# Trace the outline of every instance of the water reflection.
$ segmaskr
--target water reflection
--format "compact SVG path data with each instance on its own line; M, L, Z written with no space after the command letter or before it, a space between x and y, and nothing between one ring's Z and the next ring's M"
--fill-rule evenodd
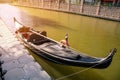
M106 80L95 71L91 69L86 70L86 68L79 67L75 67L63 65L53 63L48 61L37 55L33 53L31 53L35 56L33 57L36 57L36 59L42 66L46 71L48 71L49 74L56 80L64 76L67 76L73 74L73 76L71 76L60 80ZM91 72L93 76L94 74L94 76L95 77L91 76ZM74 75L74 73L79 73L77 74Z

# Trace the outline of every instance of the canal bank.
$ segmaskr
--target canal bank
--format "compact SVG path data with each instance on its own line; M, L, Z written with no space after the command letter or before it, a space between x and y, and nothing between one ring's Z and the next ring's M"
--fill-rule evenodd
M0 59L0 80L51 80L51 78L46 71L45 72L42 68L29 53L27 49L25 49L25 48L19 40L18 42L18 40L13 32L10 31L10 30L5 24L0 17L0 56L1 54Z
M80 0L82 1L77 4L73 4L69 2L70 3L63 2L65 3L56 1L49 2L51 1L45 1L39 0L33 1L29 0L25 2L23 2L20 0L17 1L12 3L15 5L27 7L38 8L43 9L56 11L69 13L81 15L86 16L99 18L104 19L115 21L120 21L120 8L118 7L110 6L112 7L106 6L102 6L101 3L102 2L94 3L94 5L86 4L84 2L83 4L84 0ZM70 1L72 0L68 0Z

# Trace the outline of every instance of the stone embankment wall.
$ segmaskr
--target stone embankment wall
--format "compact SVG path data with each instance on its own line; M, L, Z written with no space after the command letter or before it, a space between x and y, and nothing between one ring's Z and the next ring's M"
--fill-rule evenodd
M59 0L51 0L53 1L49 0L28 0L24 1L20 0L18 0L14 2L14 5L23 6L31 7L35 8L39 8L51 10L66 12L71 13L79 14L89 16L101 18L107 19L111 20L120 21L120 7L116 7L112 6L110 7L111 6L107 7L109 6L103 6L102 7L101 2L99 2L92 4L88 4L84 3L84 0L82 0L76 3L72 3L71 0L70 0L67 2L66 2Z
M10 30L5 24L0 17L0 80L52 80L52 79L44 69L43 71L43 69L35 60L32 56L32 55L29 54L29 52L16 37L14 33L10 31Z

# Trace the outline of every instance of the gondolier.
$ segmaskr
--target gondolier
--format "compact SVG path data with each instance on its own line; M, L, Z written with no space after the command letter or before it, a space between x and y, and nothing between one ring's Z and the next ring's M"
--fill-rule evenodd
M65 40L61 40L60 42L62 47L65 47L63 48L68 47L70 46L68 40L68 34L65 35Z

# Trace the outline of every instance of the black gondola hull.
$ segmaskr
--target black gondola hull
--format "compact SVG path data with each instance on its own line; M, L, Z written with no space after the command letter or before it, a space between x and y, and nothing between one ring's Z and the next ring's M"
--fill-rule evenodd
M75 66L87 67L88 69L88 67L102 69L106 68L111 64L112 60L112 57L109 58L101 62L97 63L88 63L76 62L68 60L64 60L63 58L54 57L50 55L46 54L48 52L44 52L40 50L38 50L33 47L25 42L24 41L24 45L33 52L42 57L45 59L58 64L62 64L66 65Z

